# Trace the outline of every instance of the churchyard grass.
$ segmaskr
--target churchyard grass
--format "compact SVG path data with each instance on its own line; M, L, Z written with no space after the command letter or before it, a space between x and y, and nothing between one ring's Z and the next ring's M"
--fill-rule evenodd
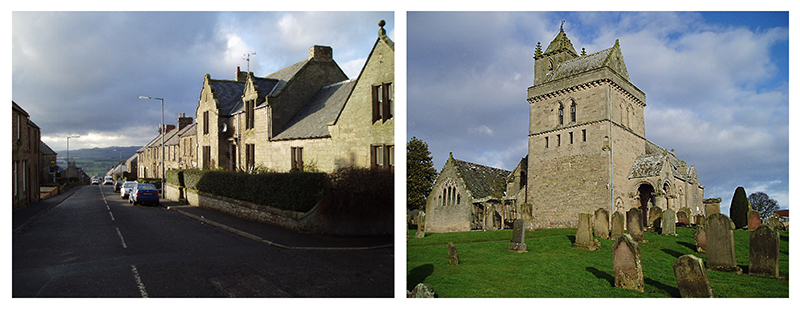
M437 297L540 297L544 298L617 297L680 297L672 266L680 255L691 254L706 260L706 254L696 254L692 228L677 227L677 236L664 236L648 231L643 237L649 242L641 244L642 264L645 285L643 293L614 287L613 264L611 251L613 240L600 239L602 247L594 252L572 248L576 229L539 229L533 232L526 232L527 253L515 253L507 250L513 231L463 232L438 234L428 233L425 238L415 239L413 230L409 232L407 259L407 289L411 290L416 283L423 282L432 285ZM737 263L745 272L741 275L709 270L708 275L715 297L789 297L788 232L780 232L780 279L771 279L746 275L749 262L749 231L737 229L734 233ZM460 266L448 266L447 242L454 242L459 254Z

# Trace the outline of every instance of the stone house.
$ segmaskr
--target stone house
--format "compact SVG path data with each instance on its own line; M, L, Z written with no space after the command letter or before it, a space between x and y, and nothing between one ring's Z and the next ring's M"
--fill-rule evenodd
M197 134L196 130L197 126L195 122L178 131L179 143L179 169L184 169L197 168L196 148Z
M125 162L125 164L128 174L128 179L130 180L134 180L138 178L138 158L139 154L137 153L128 158Z
M21 208L39 200L40 195L39 190L42 173L40 153L41 137L41 132L39 127L35 123L30 120L30 115L16 103L12 100L12 172L12 180L11 184L12 188L12 207L14 210Z
M509 171L454 159L451 152L449 157L433 186L426 203L425 231L437 233L474 230L493 230L511 227L511 222L518 217L513 206L503 204Z
M260 168L278 172L296 170L330 172L342 167L354 166L393 169L394 131L393 109L394 43L387 37L381 23L378 37L358 78L350 80L334 60L332 47L315 45L310 48L307 59L262 78L250 72L237 72L236 80L215 80L206 74L197 109L197 134L198 166L206 169L219 167L233 171L248 171Z
M138 161L137 170L137 175L139 178L150 179L156 179L161 178L162 170L161 164L162 150L162 135L159 129L159 134L147 144L141 148L136 152ZM177 133L175 125L165 125L166 131L163 141L165 145L167 140ZM166 156L166 147L163 152Z
M527 177L524 200L518 200L516 204L530 206L530 212L522 212L537 227L576 227L577 213L590 213L599 208L604 208L610 213L638 208L648 215L648 209L654 206L663 209L690 210L690 218L703 213L703 186L698 180L695 168L678 159L675 154L646 139L644 122L645 94L630 81L618 39L613 47L591 54L578 54L562 29L544 52L538 44L535 52L534 83L528 90L530 113L527 164L522 167Z
M58 172L57 157L57 153L50 148L46 143L40 141L40 165L41 169L40 184L55 184Z

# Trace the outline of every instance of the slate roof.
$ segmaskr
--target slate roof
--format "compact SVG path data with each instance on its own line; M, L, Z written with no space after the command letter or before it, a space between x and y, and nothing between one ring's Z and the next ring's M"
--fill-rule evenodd
M658 176L664 169L664 165L667 164L667 168L671 170L674 177L682 180L686 180L685 173L679 166L677 157L669 153L664 154L649 154L641 155L636 158L629 174L629 178L637 178Z
M46 143L40 141L40 153L44 155L57 155L57 153L50 148Z
M276 86L282 82L276 79L268 78L264 78L252 77L253 83L259 98L260 99L275 93L277 88ZM244 112L244 105L243 101L239 100L231 109L231 115L239 113ZM244 93L244 88L242 91L242 96Z
M218 80L210 79L209 82L215 97L218 101L218 113L223 116L230 116L238 108L242 106L242 96L244 93L245 82L241 82L228 80Z
M613 47L598 52L566 61L556 68L552 74L547 78L550 80L555 80L593 70L604 66L609 56L614 48Z
M276 80L277 82L272 91L272 94L275 94L281 91L286 84L307 64L309 60L307 59L293 65L278 71L267 76L266 78Z
M327 125L334 122L343 108L353 89L357 80L348 80L323 87L298 113L294 115L287 125L285 129L274 137L274 140L281 140L330 137Z
M472 195L473 199L478 199L490 197L503 198L506 187L506 178L510 173L510 171L486 166L455 159L451 159L457 170Z

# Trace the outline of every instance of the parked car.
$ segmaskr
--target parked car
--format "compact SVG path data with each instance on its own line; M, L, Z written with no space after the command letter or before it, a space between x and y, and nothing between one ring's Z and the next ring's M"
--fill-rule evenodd
M113 185L114 183L113 176L105 176L104 179L103 185Z
M119 192L121 188L125 181L121 180L115 182L113 192Z
M92 178L91 181L91 185L99 185L99 180L96 178Z
M133 188L139 182L135 181L125 181L121 187L120 192L120 196L123 200L124 199L128 198L130 192Z
M152 203L155 205L159 205L159 193L157 189L154 184L146 183L137 183L131 190L129 197L129 203L133 205L140 204L148 203Z

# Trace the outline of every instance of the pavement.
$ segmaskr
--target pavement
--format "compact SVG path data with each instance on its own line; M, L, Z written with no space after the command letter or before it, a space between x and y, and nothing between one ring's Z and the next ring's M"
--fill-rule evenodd
M264 223L247 220L214 210L180 203L162 198L160 203L162 207L215 227L268 245L287 249L304 250L364 250L384 248L391 248L394 244L393 236L377 237L347 237L312 234L306 234L281 227ZM73 194L77 188L71 188L65 192L41 201L31 204L24 208L13 211L12 222L14 233L20 231Z

